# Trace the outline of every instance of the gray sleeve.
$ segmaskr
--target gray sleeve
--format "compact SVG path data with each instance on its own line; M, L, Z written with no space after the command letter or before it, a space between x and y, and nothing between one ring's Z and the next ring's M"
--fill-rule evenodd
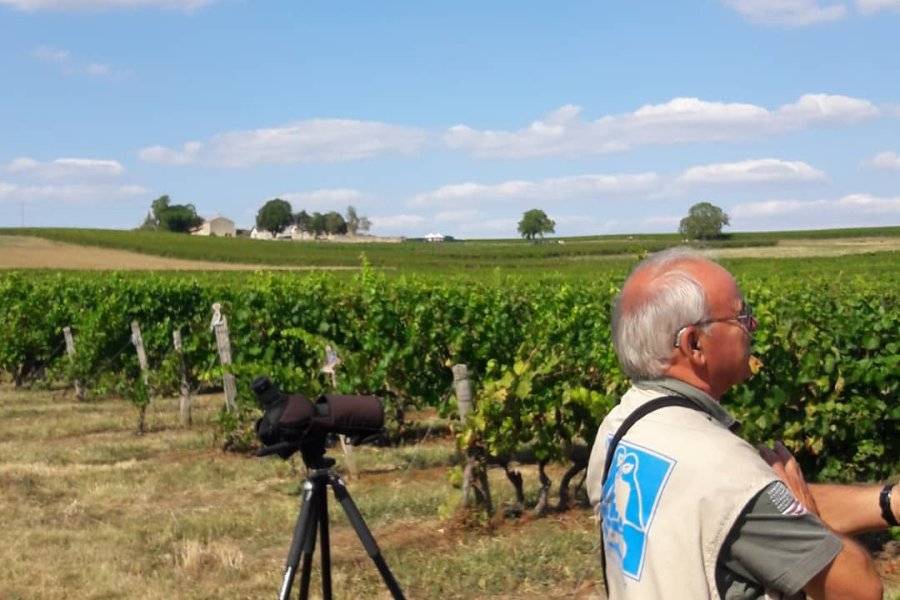
M796 594L816 575L832 562L842 548L841 540L815 516L806 511L782 482L772 482L752 500L733 527L720 554L718 567L729 570L740 578L756 583L766 590L777 591L789 596Z

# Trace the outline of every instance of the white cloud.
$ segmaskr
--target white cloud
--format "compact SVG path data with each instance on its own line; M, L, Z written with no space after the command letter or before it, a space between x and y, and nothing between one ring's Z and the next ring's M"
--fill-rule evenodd
M199 142L188 142L183 145L181 150L167 148L162 146L153 146L144 148L139 151L139 158L146 162L170 165L183 165L190 164L196 161L199 154L203 147L203 144Z
M403 232L405 229L422 225L426 220L423 216L414 214L396 214L398 215L380 216L371 217L372 225L373 230L383 231L386 230Z
M584 175L545 179L538 181L516 180L503 182L498 184L483 184L471 182L449 185L416 195L410 203L414 206L433 205L454 207L458 205L496 201L510 202L519 201L566 201L584 199L601 199L605 196L615 196L648 193L659 188L659 176L654 173L640 173L617 175Z
M115 9L155 8L170 9L190 12L212 4L219 0L0 0L0 6L6 6L23 11L57 10L62 11L92 10L97 11Z
M797 27L836 21L845 17L848 11L844 4L837 4L821 5L815 0L723 0L724 4L732 8L748 20L759 24ZM859 0L863 2L874 0Z
M786 161L769 158L727 163L708 164L689 168L678 178L677 183L686 185L699 184L759 184L821 181L826 179L825 173L801 161Z
M68 51L47 46L39 46L32 51L32 56L39 61L53 63L64 63L68 61L70 57L70 53ZM0 0L1 3L4 0Z
M13 160L6 166L6 170L11 173L47 179L110 177L120 176L124 171L124 167L117 161L109 160L74 158L61 158L48 162L41 162L28 157L20 157Z
M886 151L878 154L867 162L868 166L876 169L891 170L900 170L900 155L892 151Z
M518 219L512 218L495 218L480 221L470 224L464 229L467 233L466 235L473 237L480 235L507 237L518 237Z
M465 223L476 222L481 219L484 215L481 211L475 210L451 210L438 212L434 217L435 222L442 223Z
M131 74L126 71L117 71L110 66L99 62L85 62L74 59L69 51L48 46L39 46L32 51L32 56L39 61L58 65L62 72L68 75L87 75L93 77L108 77ZM4 0L0 0L1 5Z
M863 14L871 14L883 10L889 10L900 11L900 0L857 0L856 3L857 9Z
M732 219L732 227L741 228L743 223L766 222L780 224L784 229L784 219L790 218L792 223L797 224L843 226L866 225L883 225L890 221L896 222L900 217L900 197L880 197L867 194L851 194L835 199L803 200L771 200L738 204L726 210Z
M421 148L427 138L425 132L419 129L372 121L362 121L346 119L312 119L279 127L227 132L213 136L208 142L189 141L178 150L156 145L139 151L140 158L148 162L177 165L195 163L228 167L243 167L261 164L286 164L320 162L336 162L363 159L386 154L412 154Z
M94 76L107 76L112 73L112 69L107 65L100 63L90 63L83 68L83 70L86 74Z
M32 185L22 185L0 182L0 201L17 202L50 201L71 204L101 205L143 197L149 193L147 189L137 185L81 184L47 185L40 186Z
M868 100L830 94L806 94L796 101L771 110L754 104L711 102L695 98L675 98L663 104L643 106L631 113L604 116L592 121L582 118L580 107L567 105L517 131L491 130L477 130L465 125L452 126L444 136L444 143L451 148L466 150L479 157L494 158L525 158L547 156L575 156L621 152L637 146L736 140L784 133L816 126L850 124L879 116L882 111Z
M331 188L302 192L288 193L278 196L291 203L297 211L312 207L323 207L341 211L347 206L359 202L365 198L364 194L358 190L346 188Z

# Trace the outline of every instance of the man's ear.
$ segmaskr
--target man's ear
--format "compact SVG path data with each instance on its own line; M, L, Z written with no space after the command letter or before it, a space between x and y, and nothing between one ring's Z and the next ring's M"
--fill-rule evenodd
M683 354L690 354L695 351L700 350L699 341L696 328L692 327L685 327L680 333L677 341L676 346Z
M685 329L680 340L679 348L689 361L693 363L705 363L705 358L700 341L700 329L695 327L690 327Z
M690 352L689 357L692 362L698 365L705 365L706 359L705 353L700 342L700 332L699 328L691 328L689 335Z

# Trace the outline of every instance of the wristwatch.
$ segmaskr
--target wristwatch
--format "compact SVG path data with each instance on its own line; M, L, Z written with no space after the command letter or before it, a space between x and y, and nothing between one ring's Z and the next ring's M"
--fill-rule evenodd
M896 527L900 525L891 508L891 494L895 484L887 484L881 491L879 497L879 503L883 519L891 526Z

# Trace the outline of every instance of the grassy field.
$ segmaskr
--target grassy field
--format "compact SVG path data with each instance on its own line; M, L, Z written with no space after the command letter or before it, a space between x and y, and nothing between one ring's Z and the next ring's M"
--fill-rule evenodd
M517 240L488 240L430 244L421 242L356 244L323 242L317 243L270 243L242 238L208 238L167 233L77 229L0 229L0 235L30 235L61 242L125 250L180 259L267 265L302 266L359 266L362 252L374 266L413 272L481 270L499 268L512 271L581 268L577 263L634 255L679 244L681 240L674 234L623 236L599 236L584 238L563 238L538 244ZM783 240L811 240L861 238L900 238L900 227L883 228L771 233L734 233L725 239L702 244L703 248L771 247Z
M246 239L206 238L160 233L65 229L0 229L0 269L56 270L153 270L157 272L208 271L230 270L229 279L244 276L236 272L273 268L295 270L335 270L335 277L348 277L360 267L363 253L371 265L393 277L409 274L426 277L489 280L511 276L574 279L623 276L646 251L659 249L678 243L677 236L668 235L572 239L565 243L532 244L516 240L459 242L440 244L413 242L394 244L303 243L265 242ZM733 234L732 238L701 249L742 276L816 275L826 273L842 276L877 277L881 274L896 274L900 259L900 226L887 228L746 234Z
M199 397L192 431L178 427L176 401L154 399L149 416L150 432L138 438L133 432L136 411L120 399L83 404L59 392L18 392L0 386L0 499L4 523L0 556L0 599L131 598L164 599L275 597L297 512L301 464L273 458L257 459L216 451L211 420L222 398ZM475 531L462 528L449 516L459 495L446 476L456 457L449 439L434 439L414 445L384 449L364 447L355 450L360 476L348 486L408 598L597 598L598 567L595 529L589 511L580 509L542 519L506 521L491 530ZM377 572L335 502L331 503L335 594L339 598L387 598ZM511 488L500 473L492 473L492 485L501 502L512 499ZM524 469L529 495L536 494L536 472Z
M4 522L0 559L0 596L5 600L107 598L185 599L275 597L297 510L302 464L218 452L211 422L222 398L202 395L195 405L193 430L178 427L176 401L154 398L149 415L150 432L140 437L133 434L136 411L120 399L80 404L64 392L20 392L0 385L0 499ZM399 448L357 448L358 479L349 483L350 490L408 598L602 598L595 526L588 510L576 509L539 519L508 519L482 531L462 527L451 515L460 492L450 484L446 472L456 460L451 440L438 437ZM388 598L377 573L336 504L331 504L335 596L339 598ZM878 566L891 587L888 598L900 597L896 554L879 559ZM501 473L491 472L492 490L502 503L511 501L511 490ZM524 466L527 493L533 501L537 486L535 470ZM550 469L551 477L559 482L559 469Z

